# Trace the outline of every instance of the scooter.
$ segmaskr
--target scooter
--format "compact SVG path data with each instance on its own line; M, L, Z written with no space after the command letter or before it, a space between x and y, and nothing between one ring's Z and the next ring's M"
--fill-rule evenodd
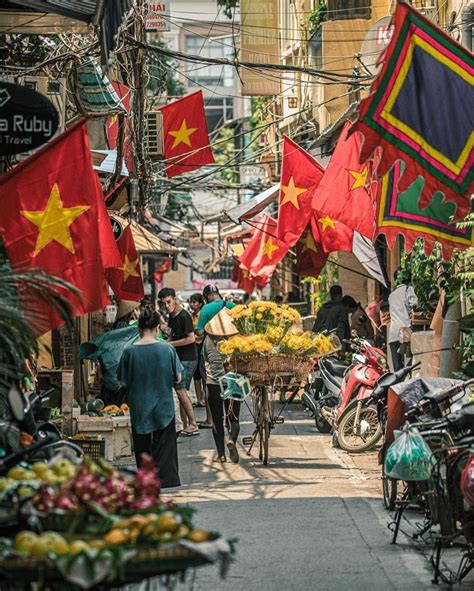
M323 433L329 433L332 429L332 423L322 414L322 409L335 409L341 403L341 390L344 378L348 371L356 364L362 364L366 362L364 354L364 350L361 343L366 342L359 339L354 339L353 341L349 341L353 350L352 360L350 364L345 363L336 357L332 356L322 358L319 362L315 385L312 391L313 397L311 411L313 412L317 429ZM310 400L307 405L311 404Z
M337 409L325 407L321 408L321 413L333 428L333 444L339 445L338 436L338 427L344 416L359 400L363 400L371 396L376 382L387 370L386 358L382 350L372 345L364 339L353 339L352 345L362 356L364 361L353 365L345 374L341 386L341 400ZM377 413L376 415L365 418L364 429L369 430L372 434L370 438L370 446L363 445L363 449L357 451L363 451L373 446L372 439L379 440L382 434L378 424Z
M34 392L23 393L12 386L7 395L7 401L13 420L0 420L0 430L2 442L6 454L0 461L0 475L6 473L12 467L27 458L33 461L48 460L59 454L75 462L84 455L81 448L70 442L63 440L59 431L52 423L47 422L37 423L35 416L40 414L41 405L48 400L51 390L41 394Z

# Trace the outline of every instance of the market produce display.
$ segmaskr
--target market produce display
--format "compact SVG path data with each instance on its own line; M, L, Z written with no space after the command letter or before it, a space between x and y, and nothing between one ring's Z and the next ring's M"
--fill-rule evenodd
M21 496L20 523L30 525L9 538L0 538L0 569L23 568L30 572L37 568L51 568L57 577L71 580L79 575L84 585L87 589L103 577L113 580L127 573L136 577L137 564L153 575L155 560L163 560L170 555L182 561L186 569L186 559L198 560L199 555L194 548L206 542L225 544L230 552L230 547L218 535L193 526L192 520L193 510L186 506L176 506L173 501L163 501L160 496L161 486L154 463L150 457L144 455L141 466L134 474L127 474L119 471L103 460L96 462L87 457L76 466L63 458L49 465L41 462L12 468L5 478L0 479L0 505L4 507Z
M97 398L91 401L90 401L85 404L81 405L80 409L81 415L94 417L109 416L123 416L129 413L129 408L127 404L122 404L120 407L116 405L106 405L101 399Z

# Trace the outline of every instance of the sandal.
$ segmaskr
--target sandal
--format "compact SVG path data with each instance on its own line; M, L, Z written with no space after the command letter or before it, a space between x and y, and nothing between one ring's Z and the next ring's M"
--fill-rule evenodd
M181 433L181 436L190 437L200 435L200 433L199 429L198 429L191 431L187 431L183 430Z
M214 425L203 422L198 422L197 424L200 430L201 429L212 429L213 426Z

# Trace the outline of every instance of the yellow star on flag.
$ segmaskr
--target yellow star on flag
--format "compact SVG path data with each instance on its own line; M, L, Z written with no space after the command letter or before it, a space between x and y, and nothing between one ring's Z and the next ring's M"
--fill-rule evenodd
M263 244L261 252L265 257L265 255L270 259L271 259L274 251L278 250L278 246L274 245L271 237L263 243Z
M336 220L331 219L329 216L324 216L326 217L321 218L317 221L322 225L322 231L324 232L328 227L332 229L334 229L337 223Z
M122 266L118 269L123 272L124 276L124 284L127 280L131 276L139 277L141 275L137 269L139 261L138 258L134 260L130 260L125 253L125 259Z
M34 254L34 258L51 242L55 241L63 246L70 252L74 254L75 252L74 246L69 228L76 218L88 210L91 206L80 206L64 208L62 203L58 186L54 184L51 191L46 207L43 211L20 211L22 215L39 228L39 234L37 238Z
M294 178L292 175L287 186L281 185L281 190L284 195L284 197L281 203L281 207L287 203L291 203L298 211L300 207L298 199L299 195L300 195L308 190L306 188L302 188L295 186Z
M248 270L247 269L243 269L242 272L242 277L245 279L250 279L250 274Z
M167 133L175 138L171 149L174 149L182 143L186 144L188 147L192 147L192 142L191 144L190 136L197 131L198 128L188 128L187 126L186 119L184 118L179 129L174 131L170 131Z
M350 175L355 179L352 185L351 186L351 190L354 190L358 188L365 187L367 180L368 172L368 168L366 165L361 172L360 172L349 170Z
M300 243L303 245L302 252L304 252L307 250L311 250L317 253L318 251L314 238L311 232L308 231L304 239L300 240Z

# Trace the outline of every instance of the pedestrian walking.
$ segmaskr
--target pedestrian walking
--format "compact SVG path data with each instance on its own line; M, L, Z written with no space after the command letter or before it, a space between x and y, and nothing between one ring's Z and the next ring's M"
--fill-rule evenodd
M141 454L146 453L152 456L157 466L163 489L180 485L173 394L173 385L182 381L182 366L174 348L170 344L156 341L160 318L156 311L147 308L141 312L138 323L141 338L125 349L120 361L117 374L119 380L127 389L132 428L132 435L137 466L141 465Z
M171 288L164 288L159 292L158 297L165 307L169 315L168 322L169 332L168 341L175 349L183 367L183 378L180 384L175 387L182 411L182 416L184 427L182 434L187 436L198 435L199 432L191 399L189 395L189 391L190 385L198 365L198 353L195 340L195 336L193 323L191 315L181 306L176 296L175 290Z
M411 314L418 302L414 289L410 284L410 277L403 272L399 267L394 274L395 289L390 295L388 300L389 304L390 319L390 323L388 331L388 340L392 362L393 370L397 371L405 366L401 347L408 348L411 340Z
M206 335L203 344L203 350L206 373L206 382L208 393L209 405L211 410L213 425L213 435L216 448L218 461L222 463L226 462L226 446L232 463L239 463L239 454L236 443L240 430L239 420L241 403L230 399L223 400L219 380L226 372L224 365L225 356L218 349L218 345L225 337L235 333L235 328L228 317L218 312L205 326ZM225 435L227 429L227 441Z
M206 324L217 314L224 308L231 309L236 305L232 302L225 302L221 296L218 287L215 285L209 284L204 287L203 292L203 296L206 303L201 310L195 330L196 335L200 337L204 336Z

